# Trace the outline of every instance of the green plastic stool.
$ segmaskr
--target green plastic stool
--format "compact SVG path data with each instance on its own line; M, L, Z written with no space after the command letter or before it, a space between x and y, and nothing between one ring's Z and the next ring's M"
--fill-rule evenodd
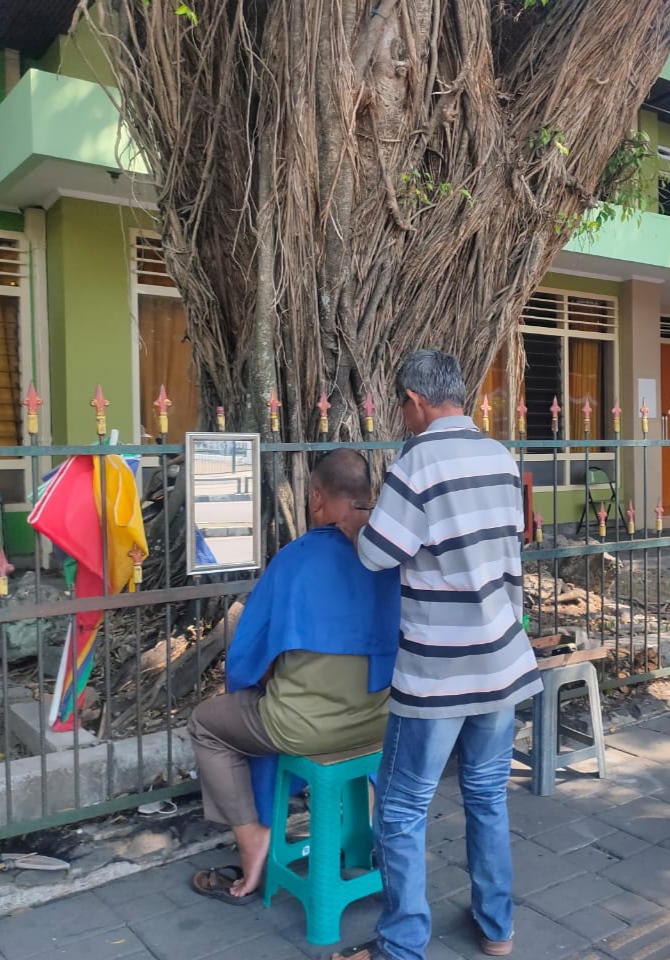
M306 915L306 939L316 945L327 945L339 941L341 915L349 903L381 890L381 877L378 869L372 869L372 833L369 811L369 777L377 772L381 755L379 747L375 745L344 753L307 757L280 754L264 894L264 906L269 907L273 896L282 886L302 902ZM290 785L293 775L307 781L310 789L310 835L295 842L286 839ZM365 872L346 880L342 875L342 864L346 868L362 868ZM299 875L290 865L306 858L308 862L306 875Z

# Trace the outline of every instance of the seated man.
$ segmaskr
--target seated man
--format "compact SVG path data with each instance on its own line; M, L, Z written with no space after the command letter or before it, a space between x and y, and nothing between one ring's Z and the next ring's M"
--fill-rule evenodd
M310 531L281 550L268 566L248 600L225 664L229 693L206 700L194 710L189 726L200 773L205 818L231 826L240 852L241 869L202 870L192 879L196 891L239 905L256 898L269 847L269 818L260 816L248 759L285 753L308 755L336 752L381 741L386 726L388 691L398 642L400 593L397 572L371 573L361 564L350 541L334 525L347 522L360 527L368 520L368 511L355 506L357 501L368 502L371 495L369 469L364 458L355 451L340 448L323 456L311 474L309 493Z

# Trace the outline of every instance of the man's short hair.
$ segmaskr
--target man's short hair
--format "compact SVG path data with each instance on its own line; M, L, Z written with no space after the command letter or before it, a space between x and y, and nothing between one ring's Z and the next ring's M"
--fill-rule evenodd
M407 401L407 390L410 389L425 398L431 406L436 407L449 403L457 407L464 407L466 391L459 363L456 357L436 349L422 349L407 356L398 370L396 377L396 393L401 404Z
M369 467L367 461L358 451L343 448L330 451L323 456L316 464L312 471L312 479L327 493L335 497L347 497L353 499L369 499L371 492L371 483Z

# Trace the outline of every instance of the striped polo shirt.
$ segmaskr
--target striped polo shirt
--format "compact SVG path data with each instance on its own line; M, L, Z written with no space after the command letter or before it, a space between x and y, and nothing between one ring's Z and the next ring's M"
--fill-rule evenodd
M425 432L409 440L391 466L368 525L359 533L358 548L360 559L371 571L400 566L402 600L399 650L393 675L390 712L409 717L437 718L478 714L505 709L541 691L542 685L532 648L522 625L521 536L524 528L520 478L515 462L503 445L481 433L470 417L452 416L435 420Z

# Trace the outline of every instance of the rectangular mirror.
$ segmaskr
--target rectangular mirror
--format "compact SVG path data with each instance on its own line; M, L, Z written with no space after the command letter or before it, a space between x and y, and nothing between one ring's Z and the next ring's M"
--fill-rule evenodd
M186 433L186 478L187 482L186 511L187 573L194 575L208 572L252 569L260 566L260 436L256 434Z

